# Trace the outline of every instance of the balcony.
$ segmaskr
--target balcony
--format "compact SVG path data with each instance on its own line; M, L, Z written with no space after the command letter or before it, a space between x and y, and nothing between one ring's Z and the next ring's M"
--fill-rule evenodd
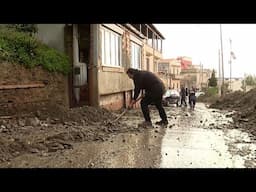
M169 76L173 79L180 80L181 79L181 75L179 74L169 74Z

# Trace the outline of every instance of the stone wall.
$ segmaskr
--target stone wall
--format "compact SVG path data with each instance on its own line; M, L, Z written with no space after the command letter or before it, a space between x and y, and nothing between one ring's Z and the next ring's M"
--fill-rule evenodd
M39 67L32 69L28 69L20 65L16 64L4 63L0 62L0 68L1 66L0 75L0 115L14 115L18 113L25 113L42 109L46 110L52 107L63 106L68 108L68 96L67 77L60 74L51 73Z

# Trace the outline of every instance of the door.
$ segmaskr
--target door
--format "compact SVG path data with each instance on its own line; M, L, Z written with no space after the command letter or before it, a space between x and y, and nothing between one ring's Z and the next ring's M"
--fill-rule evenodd
M70 107L76 107L85 105L89 105L89 83L88 78L89 80L88 66L90 59L90 23L85 25L78 25L74 27L71 25L66 25L65 30L65 44L66 52L69 57L72 64L72 71L69 75L69 93Z

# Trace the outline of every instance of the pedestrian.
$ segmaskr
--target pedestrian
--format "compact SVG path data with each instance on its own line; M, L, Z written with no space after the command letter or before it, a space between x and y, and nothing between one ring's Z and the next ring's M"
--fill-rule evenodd
M196 102L196 98L195 93L196 91L194 87L192 85L192 87L189 91L189 102L190 108L194 110L194 109Z
M181 87L180 95L181 97L181 101L180 108L183 104L184 102L184 106L187 106L186 99L186 90L183 84Z
M135 103L137 98L143 89L145 92L144 96L142 99L140 103L144 118L145 121L139 124L139 126L146 127L151 126L152 128L152 122L150 116L148 105L153 104L155 105L159 113L159 115L161 119L162 120L155 123L158 125L166 125L169 123L168 122L165 110L162 105L162 97L165 92L165 87L163 83L156 75L151 72L142 70L132 69L134 68L129 68L127 71L127 75L133 80L134 84L134 94L130 103L129 107L132 107Z

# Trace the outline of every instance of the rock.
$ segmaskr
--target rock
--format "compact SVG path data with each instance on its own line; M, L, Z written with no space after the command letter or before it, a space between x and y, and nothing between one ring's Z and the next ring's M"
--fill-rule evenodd
M39 118L41 116L41 112L39 110L35 112L35 116Z
M2 129L6 129L6 126L2 125L0 127Z
M25 124L25 125L30 126L36 126L40 125L40 120L36 117L32 118L30 118L26 119Z
M32 153L39 153L40 151L39 150L35 148L31 148L29 151Z
M201 123L204 121L200 120L200 124Z
M165 153L166 156L169 154Z
M44 127L48 127L48 125L49 124L45 123L41 125Z
M41 155L42 157L46 157L50 155L49 154L45 152L42 152Z
M158 133L160 131L156 130L155 129L155 133Z
M19 119L17 123L18 125L23 127L24 125L25 127L25 120L21 119Z
M232 114L227 114L225 117L230 118L228 117L232 117Z
M6 129L11 129L12 127L12 125L11 124L7 124L6 127Z
M242 113L241 118L246 118L246 116L247 115L243 114Z
M125 142L127 140L124 139L121 141Z
M3 134L4 133L8 132L8 129L2 129Z
M239 119L240 122L249 122L249 119Z

